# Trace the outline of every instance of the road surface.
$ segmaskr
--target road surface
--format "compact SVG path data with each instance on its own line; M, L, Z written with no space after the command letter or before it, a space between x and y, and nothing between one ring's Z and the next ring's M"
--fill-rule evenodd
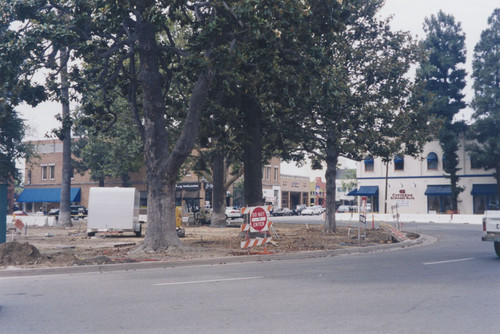
M291 333L497 333L500 327L500 260L494 255L492 243L480 242L481 231L479 225L460 225L418 224L406 226L413 232L417 231L434 237L435 243L403 249L377 253L309 259L192 266L175 268L78 274L68 274L27 277L0 278L0 333Z

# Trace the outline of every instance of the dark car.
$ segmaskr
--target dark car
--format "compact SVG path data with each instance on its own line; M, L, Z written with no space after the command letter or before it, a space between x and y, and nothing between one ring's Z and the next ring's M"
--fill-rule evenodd
M71 205L70 209L71 211L71 216L76 218L80 217L84 217L88 215L88 211L87 210L84 206L80 205ZM57 209L53 209L47 214L50 215L58 216L59 214L60 209L58 207Z
M287 216L291 215L292 211L288 208L276 208L272 213L273 216Z
M296 205L296 206L292 212L293 215L301 215L302 210L306 209L308 207L304 204L298 204L300 205Z

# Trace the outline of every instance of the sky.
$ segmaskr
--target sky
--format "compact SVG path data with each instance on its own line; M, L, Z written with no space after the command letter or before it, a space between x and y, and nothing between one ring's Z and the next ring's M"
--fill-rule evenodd
M425 18L441 10L447 14L452 14L457 22L460 22L466 35L467 60L466 69L469 74L472 70L471 64L474 46L479 40L481 32L487 27L487 20L495 8L500 8L500 0L387 0L380 14L383 18L393 14L392 28L410 32L419 39L424 39L423 23ZM61 113L61 108L57 103L46 102L34 109L26 106L18 108L20 112L20 117L25 119L30 128L27 134L27 139L41 139L54 128L58 126L54 115ZM296 175L308 175L312 178L316 176L325 176L323 171L313 171L307 167L298 168L291 164L283 164L281 173ZM471 81L468 79L468 86L465 91L467 100L469 103L472 97ZM469 119L472 111L468 108L458 118ZM344 167L354 167L353 162L345 162Z

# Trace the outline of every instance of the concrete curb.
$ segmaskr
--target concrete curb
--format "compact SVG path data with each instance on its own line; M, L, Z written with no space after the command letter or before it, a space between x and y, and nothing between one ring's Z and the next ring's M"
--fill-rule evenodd
M116 264L96 265L65 267L32 268L24 269L6 269L0 270L0 278L9 277L20 277L71 274L125 271L152 269L173 268L202 265L212 265L238 263L271 261L305 259L346 255L364 254L368 253L388 251L401 249L421 244L425 242L429 244L438 241L434 238L420 234L420 237L414 240L410 240L400 243L357 247L353 247L324 251L309 251L293 253L254 255L233 256L229 257L182 260L178 260L151 262L143 262Z

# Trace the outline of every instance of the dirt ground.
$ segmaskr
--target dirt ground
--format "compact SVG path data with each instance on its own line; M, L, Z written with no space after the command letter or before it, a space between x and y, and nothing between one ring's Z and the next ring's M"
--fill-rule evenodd
M82 265L150 261L166 261L221 257L270 253L274 254L318 250L330 250L358 246L358 235L357 228L338 227L338 233L328 235L322 234L322 226L317 225L273 224L275 233L271 232L272 242L264 245L242 250L241 243L249 237L237 227L213 228L206 226L185 227L185 237L181 239L184 247L171 249L163 253L141 253L133 251L142 241L144 236L139 238L130 233L99 233L93 237L88 237L86 233L86 222L80 219L72 228L48 227L28 227L27 231L15 232L9 229L7 236L7 243L0 245L0 270L10 267L23 268L76 266ZM379 229L374 230L366 229L366 238L361 239L361 246L397 242L386 232Z

